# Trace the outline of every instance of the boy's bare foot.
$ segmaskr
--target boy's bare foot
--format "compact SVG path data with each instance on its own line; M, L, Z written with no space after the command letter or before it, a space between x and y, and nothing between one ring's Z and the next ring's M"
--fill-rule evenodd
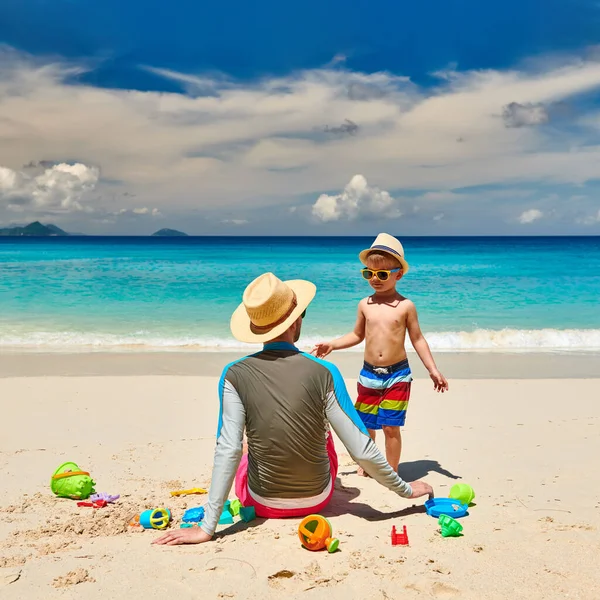
M365 472L363 468L359 466L357 470L357 475L363 477L369 478L370 476L369 474Z

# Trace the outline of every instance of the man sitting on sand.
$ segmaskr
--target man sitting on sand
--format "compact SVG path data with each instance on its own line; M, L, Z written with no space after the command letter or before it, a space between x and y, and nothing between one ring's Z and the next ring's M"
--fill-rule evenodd
M264 343L263 350L226 366L219 384L220 412L211 486L202 527L171 530L153 543L170 545L207 542L212 538L234 480L236 494L244 506L254 506L257 516L267 518L301 517L321 511L332 498L338 462L328 423L332 426L354 460L375 480L403 498L433 497L432 487L423 481L404 482L383 457L357 414L338 369L332 364L299 351L293 344L299 340L303 318L317 290L314 284L304 280L283 281L267 272L254 280L244 291L242 303L233 314L230 325L234 337L241 341ZM248 439L248 453L242 456L244 429Z

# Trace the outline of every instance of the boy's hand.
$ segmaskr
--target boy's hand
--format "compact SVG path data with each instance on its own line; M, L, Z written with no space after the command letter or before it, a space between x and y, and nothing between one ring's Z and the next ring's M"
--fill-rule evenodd
M430 376L434 384L435 391L444 393L442 392L448 391L449 387L447 380L445 378L439 371L435 370L435 371L430 372Z
M412 499L418 498L427 495L429 499L434 498L434 491L431 485L423 481L417 480L419 481L409 482L412 489L412 495L409 497Z
M329 354L334 350L332 342L324 342L322 343L316 344L311 352L314 355L318 358L323 358Z

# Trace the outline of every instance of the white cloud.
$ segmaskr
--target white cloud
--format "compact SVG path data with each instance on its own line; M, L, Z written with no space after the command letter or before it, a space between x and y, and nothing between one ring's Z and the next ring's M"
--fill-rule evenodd
M144 215L149 215L154 217L161 216L161 215L160 211L156 208L150 209L147 207L142 207L140 208L135 208L131 211L135 214Z
M524 224L529 224L543 217L543 213L538 209L530 209L523 212L518 218L519 223Z
M331 67L332 67L336 65L345 63L347 59L346 55L342 53L337 53L326 66Z
M172 213L212 209L250 208L277 204L298 205L298 196L318 197L323 190L340 189L351 173L361 173L385 190L429 190L430 197L416 198L415 202L472 200L447 190L481 186L580 184L597 177L600 160L600 144L594 146L574 128L554 126L551 140L537 127L506 127L501 111L512 104L511 123L532 124L543 121L543 108L600 87L600 62L577 59L558 67L554 64L532 70L441 72L438 86L422 89L406 78L383 72L370 74L348 71L341 60L332 68L309 70L248 82L153 69L157 75L179 81L189 93L181 94L100 88L69 83L86 66L57 62L42 64L14 52L0 55L0 165L0 191L7 207L5 189L34 184L19 169L26 163L77 157L81 165L100 165L106 183L81 179L81 174L54 171L34 200L73 214L91 206L85 187L95 187L93 204L98 213L115 214L115 193L126 191L138 197L140 204ZM351 219L355 211L348 193L319 198L316 216L322 220ZM340 136L323 134L323 124L339 125L347 120L360 126L355 135ZM580 113L577 122L582 126L596 127ZM12 210L22 210L24 200L15 197Z
M336 221L341 219L352 220L361 215L373 215L390 216L389 211L395 202L388 192L369 185L364 175L355 175L345 187L342 193L337 195L321 194L312 208L312 214L321 222ZM399 217L401 213L393 209L394 216Z
M0 166L0 202L5 203L8 209L17 212L48 213L89 212L93 209L84 203L85 195L95 188L99 178L99 172L98 168L79 163L73 164L60 163L44 170L41 174L33 176Z
M589 215L585 217L581 218L576 221L580 224L581 224L589 226L593 225L598 224L600 223L600 210L598 210L598 212L594 215Z
M114 212L115 216L144 216L159 217L163 214L156 208L151 209L147 207L137 207L132 209L124 208L115 213Z
M0 166L0 207L4 206L8 211L21 214L23 219L27 216L34 218L52 215L64 216L82 213L88 218L93 218L101 221L109 217L136 216L160 217L161 213L159 209L145 207L123 208L116 212L92 205L91 193L97 186L99 179L99 169L80 163L71 164L59 163L45 169L37 174L31 174Z
M248 220L244 219L226 219L221 221L221 223L226 224L237 225L235 226L243 225L248 223Z
M503 117L506 127L516 128L530 126L540 125L549 122L549 117L548 111L543 104L535 104L531 103L525 104L521 104L517 102L511 102L503 108Z
M437 213L433 218L434 221L439 221L443 220L445 216L444 213Z
M15 171L4 167L0 167L0 193L4 195L10 193L21 186L21 175Z

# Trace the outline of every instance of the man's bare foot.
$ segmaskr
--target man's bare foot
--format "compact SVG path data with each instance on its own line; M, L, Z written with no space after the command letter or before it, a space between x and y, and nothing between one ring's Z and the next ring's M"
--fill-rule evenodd
M357 475L363 477L369 478L370 476L369 474L365 472L363 468L359 466L357 470Z

